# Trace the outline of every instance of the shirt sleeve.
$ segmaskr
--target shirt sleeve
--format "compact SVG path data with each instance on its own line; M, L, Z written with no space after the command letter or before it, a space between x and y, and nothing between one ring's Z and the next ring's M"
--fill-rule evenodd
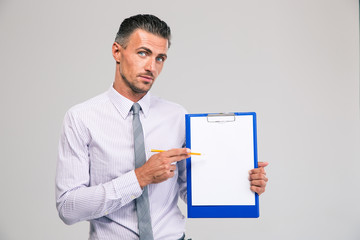
M90 182L89 167L90 167L88 147L91 139L90 135L86 128L78 118L74 117L76 115L70 111L65 116L59 144L59 150L56 175L56 205L61 219L67 224L73 224L80 221L95 219L106 215L118 210L125 205L141 195L142 191L135 174L134 170L123 175L108 182L94 186L90 186Z

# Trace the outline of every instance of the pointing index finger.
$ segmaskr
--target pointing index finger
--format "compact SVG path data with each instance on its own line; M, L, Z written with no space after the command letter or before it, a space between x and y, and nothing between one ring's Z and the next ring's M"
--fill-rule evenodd
M164 155L167 157L171 157L185 155L190 155L188 154L192 151L190 149L186 148L174 148L176 149L172 149L164 152Z
M164 157L169 158L170 162L172 163L180 161L185 159L189 157L189 152L190 154L191 150L186 148L176 148L178 149L173 149L166 151L165 151L162 153Z

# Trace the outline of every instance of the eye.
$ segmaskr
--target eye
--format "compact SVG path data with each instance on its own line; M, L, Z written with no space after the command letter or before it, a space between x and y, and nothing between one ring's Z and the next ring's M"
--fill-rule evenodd
M137 53L139 54L138 55L143 57L146 56L146 52L145 51L141 51Z
M160 62L164 62L165 60L165 58L163 57L158 57L157 56L156 61Z

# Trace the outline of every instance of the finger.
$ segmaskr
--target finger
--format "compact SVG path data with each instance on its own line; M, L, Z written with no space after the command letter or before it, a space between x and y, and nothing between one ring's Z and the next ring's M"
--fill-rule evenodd
M258 168L256 168L249 171L249 174L256 174L261 173L265 175L266 175L265 169L262 167Z
M168 164L170 163L166 160L165 159L165 163L160 165L154 169L153 173L152 171L152 176L156 176L157 177L161 176L165 173L170 172L174 172L176 169L176 164Z
M164 174L160 175L157 175L153 176L153 180L152 183L159 183L164 181L168 179L165 177L164 178Z
M183 155L181 156L171 157L170 159L170 163L173 163L181 161L187 159L188 157L186 154L185 156Z
M186 159L190 157L190 155L186 154L188 155L183 155L173 156L169 158L170 163L173 163L181 161Z
M156 183L162 182L170 178L174 177L175 173L174 169L173 171L169 170L170 171L162 172L161 174L155 175L153 177L153 182Z
M269 163L267 162L258 162L258 169L260 167L264 167L268 166Z
M171 167L169 169L170 172L174 172L176 169L176 165L171 165Z
M186 148L176 148L174 149L173 149L163 152L163 155L166 157L170 157L184 155L188 155L191 151L190 149Z
M264 187L266 187L266 181L264 180L252 180L250 183L251 186Z
M260 174L253 174L249 175L249 180L263 180L267 182L268 180L268 179L264 174L258 173Z
M259 195L260 195L265 192L265 188L258 187L254 186L251 186L250 189L254 192L255 192Z

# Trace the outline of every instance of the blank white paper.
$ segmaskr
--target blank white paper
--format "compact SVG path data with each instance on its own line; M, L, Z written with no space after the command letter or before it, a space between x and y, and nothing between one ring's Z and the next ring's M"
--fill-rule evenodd
M192 155L191 159L192 205L255 205L255 195L250 189L250 183L248 177L248 171L254 168L253 115L235 115L235 121L229 122L208 122L206 117L191 117L191 150L194 152L199 152L203 154L199 156Z

